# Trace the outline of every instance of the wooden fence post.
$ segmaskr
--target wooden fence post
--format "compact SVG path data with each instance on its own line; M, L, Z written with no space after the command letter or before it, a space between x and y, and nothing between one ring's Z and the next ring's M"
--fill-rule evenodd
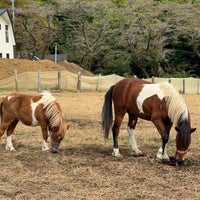
M18 81L17 70L14 70L15 84L15 88L17 92L19 88L18 87Z
M40 93L41 89L41 72L42 71L38 70L38 90Z
M183 79L183 94L185 94L185 79Z
M199 94L200 92L199 93L200 85L200 79L198 79L197 86L197 94Z
M58 71L58 90L61 90L61 73L62 72Z
M99 92L100 84L101 78L101 74L99 74L98 79L96 91Z
M78 77L77 88L80 92L81 88L81 72L78 72Z
M152 83L156 82L155 81L155 77L153 75L152 77Z

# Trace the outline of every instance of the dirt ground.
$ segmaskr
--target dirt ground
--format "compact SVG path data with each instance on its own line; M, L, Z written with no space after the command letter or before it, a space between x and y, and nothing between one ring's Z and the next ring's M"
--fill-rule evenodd
M0 59L0 80L6 78L11 77L9 76L14 76L14 70L17 70L18 75L19 74L23 72L32 71L39 71L37 70L46 71L62 71L66 70L76 74L79 72L86 76L94 76L93 74L83 69L79 66L73 63L72 63L65 61L64 61L60 63L56 63L50 60L40 60L36 61L21 59Z
M104 98L104 93L82 93L62 92L53 94L58 100L65 114L65 118L68 122L70 126L65 138L62 142L58 154L53 154L49 152L42 152L42 139L41 132L39 127L29 127L19 124L16 129L13 142L17 152L9 152L5 150L5 135L1 138L0 147L0 199L13 200L26 200L30 199L35 200L44 200L48 199L56 200L65 199L72 200L76 199L97 200L155 200L159 199L166 200L171 199L176 200L180 199L187 200L198 200L200 195L200 145L199 127L200 115L200 103L198 95L183 95L191 113L192 126L198 128L192 137L192 141L185 164L180 167L171 166L166 163L162 163L154 159L160 143L160 136L152 123L143 120L139 120L136 130L136 139L139 147L144 153L144 157L134 157L130 156L130 147L126 130L126 126L127 118L125 118L120 131L119 139L119 143L122 156L117 158L111 156L112 148L112 138L110 133L110 138L105 145L101 130L101 111ZM173 126L168 147L168 156L174 156L175 146L175 131Z

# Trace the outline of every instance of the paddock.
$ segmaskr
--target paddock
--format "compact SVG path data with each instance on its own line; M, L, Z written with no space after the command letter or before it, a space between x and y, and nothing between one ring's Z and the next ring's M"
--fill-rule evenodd
M188 199L195 200L199 199L200 193L200 184L199 180L200 168L200 137L199 133L200 111L200 106L199 95L183 95L191 114L191 126L197 128L196 132L192 135L192 141L190 146L190 150L187 154L185 164L177 167L157 161L155 157L160 141L160 136L152 123L139 119L135 132L138 145L145 155L142 157L134 157L130 156L130 148L126 129L127 117L123 121L119 138L119 143L122 156L118 158L112 157L111 150L113 144L111 134L109 139L105 145L101 129L101 111L105 93L71 92L52 93L57 99L70 126L64 139L61 144L58 154L53 154L41 151L41 131L39 127L29 127L19 123L15 130L16 133L13 137L13 144L17 151L11 152L5 150L6 139L4 134L1 140L0 145L0 199L70 199L81 199L102 200L117 199L121 200L160 199L164 200L167 199ZM175 144L175 131L173 126L167 147L169 156L174 156Z

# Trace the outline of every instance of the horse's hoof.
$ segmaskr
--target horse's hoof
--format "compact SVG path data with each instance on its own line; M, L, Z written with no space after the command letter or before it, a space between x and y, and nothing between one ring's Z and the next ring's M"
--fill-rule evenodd
M121 154L119 153L114 153L113 151L112 156L117 157L121 157Z
M13 147L7 147L6 145L5 149L8 151L16 152L15 151L17 150Z
M58 149L54 148L53 149L52 147L51 152L55 154L58 153Z
M118 148L114 148L112 154L112 156L116 157L120 157L121 155Z
M140 157L145 155L141 152L135 152L133 151L129 154L134 157Z

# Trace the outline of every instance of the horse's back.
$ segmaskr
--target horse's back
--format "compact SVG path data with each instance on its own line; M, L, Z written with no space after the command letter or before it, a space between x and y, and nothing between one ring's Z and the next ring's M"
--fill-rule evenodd
M163 92L161 90L159 85L139 79L133 78L127 78L129 79L124 79L116 84L113 90L113 101L115 109L119 113L123 113L124 111L129 112L140 118L147 119L145 120L150 120L153 118L165 118L167 117L167 113L164 96Z
M4 97L3 96L2 105L2 112L4 113L4 117L8 116L7 117L11 120L14 119L12 120L16 119L20 121L26 125L31 125L32 123L32 110L31 103L32 101L36 101L41 98L41 95L36 96L20 93L14 92L16 93L12 93Z
M142 89L144 84L150 84L150 82L144 81L140 79L134 78L125 78L127 79L123 79L117 83L115 85L113 89L113 100L115 104L119 104L124 105L128 103L129 103L130 100L131 102L136 101L136 99L139 93Z

